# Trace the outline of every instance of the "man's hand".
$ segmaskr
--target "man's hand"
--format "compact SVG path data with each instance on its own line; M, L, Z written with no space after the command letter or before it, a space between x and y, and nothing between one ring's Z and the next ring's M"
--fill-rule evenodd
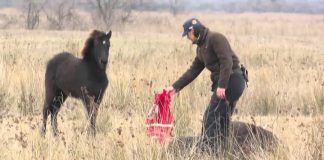
M164 89L169 92L172 97L176 92L176 90L171 86L168 87Z
M225 95L225 88L217 88L216 93L217 97L219 97L221 99L225 99L226 98Z

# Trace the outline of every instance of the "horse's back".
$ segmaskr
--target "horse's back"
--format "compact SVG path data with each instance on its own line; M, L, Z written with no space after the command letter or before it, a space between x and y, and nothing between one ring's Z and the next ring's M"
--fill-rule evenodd
M48 61L46 69L45 78L45 82L48 83L53 82L57 83L58 79L69 78L65 76L58 76L61 75L69 75L69 73L74 73L70 71L72 69L76 67L72 67L78 65L80 60L70 53L66 52L63 52L56 55L51 59Z
M98 76L98 69L90 62L76 57L70 53L64 52L58 54L51 59L48 63L46 71L45 79L48 86L53 86L58 89L62 91L67 95L77 98L82 98L83 94L81 89L85 87L88 93L97 97L101 94L102 95L106 88L108 84L108 80L105 71L103 71Z
M61 52L63 53L60 53L56 55L51 59L48 61L47 66L47 70L54 70L59 66L61 65L59 64L66 63L68 61L70 63L72 63L78 61L78 58L77 58L73 55L71 53L65 52Z
M231 121L232 137L232 141L231 143L234 151L238 151L251 152L257 148L263 148L261 149L266 150L270 151L273 150L277 147L278 141L277 137L270 131L267 130L255 125L237 121L233 121L232 123ZM176 152L187 152L197 147L201 140L201 137L189 136L187 137L179 137L170 143L170 146L173 151L179 150Z
M237 121L233 121L231 126L232 128L233 140L233 146L237 148L246 152L250 152L258 148L262 148L263 150L272 151L278 146L278 139L272 132L261 127L253 124L245 123Z
M252 144L258 143L256 144L261 145L261 147L265 149L269 149L269 147L273 147L273 146L277 145L278 140L276 136L270 131L258 126L251 124L235 121L233 123L232 121L233 136L235 139L236 143L242 145L249 144L253 143Z

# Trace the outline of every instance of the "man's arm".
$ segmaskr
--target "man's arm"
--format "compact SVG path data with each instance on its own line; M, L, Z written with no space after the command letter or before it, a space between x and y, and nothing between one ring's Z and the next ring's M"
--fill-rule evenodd
M199 60L196 56L190 68L175 82L172 86L177 92L181 90L182 89L196 78L202 71L205 67L204 63Z

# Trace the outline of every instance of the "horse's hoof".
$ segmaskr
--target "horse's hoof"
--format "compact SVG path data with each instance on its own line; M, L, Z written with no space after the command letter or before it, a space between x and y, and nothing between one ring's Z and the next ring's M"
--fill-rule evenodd
M53 136L56 137L59 135L59 131L57 129L53 129Z
M58 133L57 132L53 132L53 137L58 137Z
M87 130L87 132L88 136L95 137L96 135L96 131L93 129L91 128Z
M43 137L44 138L46 134L46 128L42 127L40 128L40 132L39 132L42 138Z

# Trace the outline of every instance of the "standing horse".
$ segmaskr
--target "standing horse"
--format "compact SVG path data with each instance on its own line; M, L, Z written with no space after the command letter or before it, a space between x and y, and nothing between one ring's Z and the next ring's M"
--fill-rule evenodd
M81 59L77 58L70 53L64 52L57 55L48 62L45 75L45 101L43 109L43 125L41 129L42 134L45 135L46 131L46 126L48 115L51 114L51 123L54 135L57 135L57 115L61 106L68 96L81 99L87 111L90 121L90 125L89 129L94 136L96 134L95 127L97 112L100 103L108 85L108 79L106 73L110 45L111 31L105 33L94 29L86 41L82 53L83 58Z

